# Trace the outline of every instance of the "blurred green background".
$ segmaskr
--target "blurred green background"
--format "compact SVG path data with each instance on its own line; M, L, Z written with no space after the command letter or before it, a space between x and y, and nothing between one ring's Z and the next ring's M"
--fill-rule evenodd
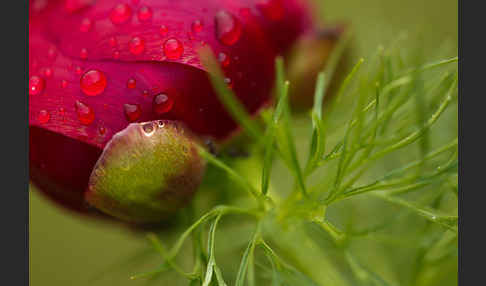
M54 286L61 285L144 285L145 281L132 281L127 278L132 272L118 273L94 282L90 280L98 273L124 258L131 255L146 244L145 239L116 226L87 220L64 211L53 205L38 193L34 191L30 193L30 222L29 226L30 236L30 284L35 286L44 285ZM450 0L411 0L405 1L393 0L361 0L335 1L328 0L318 2L321 11L327 22L341 21L350 22L354 30L353 55L367 57L381 44L387 46L400 32L407 31L423 48L423 55L430 60L445 56L452 56L457 54L458 21L457 12L458 1ZM444 56L442 48L445 44L451 47ZM151 269L155 264L148 261L145 270ZM441 50L440 55L435 51ZM142 270L143 265L139 265Z

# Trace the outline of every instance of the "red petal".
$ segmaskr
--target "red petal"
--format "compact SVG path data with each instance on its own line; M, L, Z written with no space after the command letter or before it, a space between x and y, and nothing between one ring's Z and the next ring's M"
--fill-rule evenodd
M225 63L225 72L235 92L250 113L254 113L268 101L273 79L273 64L275 56L289 48L297 37L311 28L311 20L300 0L270 0L269 12L254 0L200 0L145 0L142 6L131 1L97 0L46 1L39 0L31 2L29 28L29 77L41 77L44 85L42 92L29 92L29 123L32 128L30 146L36 152L30 157L34 170L32 178L35 183L47 188L45 180L77 192L83 192L93 164L107 141L117 132L123 129L133 120L177 119L185 122L196 134L213 136L218 139L225 138L238 127L221 105L211 87L197 53L199 47L209 45L216 54L223 53L229 58ZM237 41L232 40L230 45L218 39L216 15L222 11L242 24ZM168 111L154 106L154 97L162 93L169 97L171 105ZM138 106L141 112L135 117L127 117L125 104ZM88 121L79 119L79 102L91 112ZM83 74L92 70L102 73L82 82ZM38 121L40 111L49 114L49 119ZM126 87L129 79L134 79L137 85ZM193 32L193 23L205 23L199 27ZM125 4L124 9L116 8L120 3ZM152 17L145 17L148 8Z

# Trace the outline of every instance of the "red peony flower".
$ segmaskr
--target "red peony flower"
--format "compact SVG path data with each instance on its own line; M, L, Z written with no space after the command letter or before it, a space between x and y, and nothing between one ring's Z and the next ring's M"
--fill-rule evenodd
M196 135L213 137L216 141L224 140L238 128L217 98L198 56L198 48L208 45L214 51L235 93L250 113L255 113L268 102L273 80L273 65L276 55L285 53L302 35L312 33L314 28L306 4L298 0L145 0L141 1L131 0L31 0L29 15L29 106L30 146L30 174L32 182L51 198L73 209L83 211L85 207L85 194L93 168L113 135L123 130L132 122L146 122L160 119L181 121Z

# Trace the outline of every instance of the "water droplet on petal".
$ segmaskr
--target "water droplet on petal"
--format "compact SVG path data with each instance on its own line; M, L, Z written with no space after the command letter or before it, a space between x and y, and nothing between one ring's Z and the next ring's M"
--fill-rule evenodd
M112 55L113 59L119 59L120 55L120 52L118 51L114 51Z
M184 52L184 48L182 43L178 40L174 38L169 38L164 44L164 53L167 58L171 60L175 60L180 58Z
M275 21L282 19L285 13L285 10L283 4L281 0L261 0L257 3L257 7L267 19Z
M194 33L198 33L202 31L203 29L203 25L202 21L198 20L197 20L192 23L192 30Z
M190 32L187 32L187 36L190 41L193 41L195 39L194 35Z
M174 102L167 94L162 93L155 96L153 102L153 109L156 114L160 115L168 112L172 109Z
M229 78L225 78L224 81L230 89L233 87L233 84L231 79Z
M219 11L215 17L215 26L217 39L223 44L229 46L234 44L240 39L242 30L241 24L238 19L231 14L225 11Z
M131 78L127 80L127 88L132 89L134 89L136 86L136 80L132 78Z
M144 40L139 37L133 37L129 43L129 48L130 52L134 55L138 55L144 52L145 48L145 45Z
M77 113L78 119L83 125L89 125L94 121L95 117L95 115L93 109L89 106L80 101L77 100L75 103L75 108Z
M95 96L101 94L105 89L107 85L107 79L103 72L102 72L98 70L89 70L81 77L80 84L81 89L86 95L91 96Z
M126 119L130 122L133 122L137 120L141 115L142 111L140 105L136 104L124 104L124 111Z
M41 94L45 87L45 83L44 79L38 76L31 76L29 79L29 95L36 95Z
M222 52L221 51L218 55L218 59L221 64L222 67L225 68L229 66L230 62L230 58L226 53Z
M52 77L53 73L52 69L50 68L45 68L43 74L44 72L44 76L48 78Z
M66 88L68 84L69 83L65 80L62 80L61 83L61 88Z
M109 45L112 47L116 47L118 43L117 42L116 38L114 37L110 37L109 41Z
M43 124L47 123L50 119L50 114L49 112L45 110L41 110L38 115L37 118L37 119L39 122L39 123Z
M168 33L168 29L165 25L161 25L161 28L160 26L159 31L160 35L164 36L165 35Z
M243 18L248 19L251 17L251 10L248 8L241 8L239 11L239 13Z
M98 131L100 135L104 135L106 132L106 128L104 126L100 126L98 129Z
M81 31L79 32L89 32L92 26L92 22L91 19L87 18L84 18L81 22L79 30Z
M153 14L151 8L150 8L146 6L142 6L138 11L138 15L137 13L138 19L142 22L143 22L151 20Z
M149 95L149 91L147 90L143 90L142 94L145 98L146 97Z
M114 7L110 14L110 19L113 24L121 24L126 22L130 19L132 15L132 10L127 4L121 3Z
M75 71L76 74L80 75L82 72L82 68L80 66L76 66Z
M149 137L153 135L155 132L154 124L152 123L146 123L142 125L142 130L145 135Z
M88 57L88 52L86 48L82 48L80 52L80 58L84 60L86 60Z

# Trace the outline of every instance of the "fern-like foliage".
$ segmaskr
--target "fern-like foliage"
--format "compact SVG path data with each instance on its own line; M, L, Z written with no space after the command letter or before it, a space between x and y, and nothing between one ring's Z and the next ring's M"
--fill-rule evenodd
M335 68L331 63L317 78L314 106L308 115L293 115L288 102L290 82L286 81L283 60L277 59L273 107L263 112L259 118L251 118L225 83L216 61L210 53L206 53L205 62L211 75L211 80L223 103L243 129L249 143L242 154L234 156L235 150L227 148L216 156L201 148L200 152L210 165L204 184L193 203L177 220L177 226L148 235L150 243L160 255L160 265L147 272L134 275L134 279L147 278L156 285L352 285L456 285L457 267L457 171L458 165L457 140L457 57L415 66L408 65L397 43L389 49L380 48L371 59L359 59L335 94L330 94L327 87Z

